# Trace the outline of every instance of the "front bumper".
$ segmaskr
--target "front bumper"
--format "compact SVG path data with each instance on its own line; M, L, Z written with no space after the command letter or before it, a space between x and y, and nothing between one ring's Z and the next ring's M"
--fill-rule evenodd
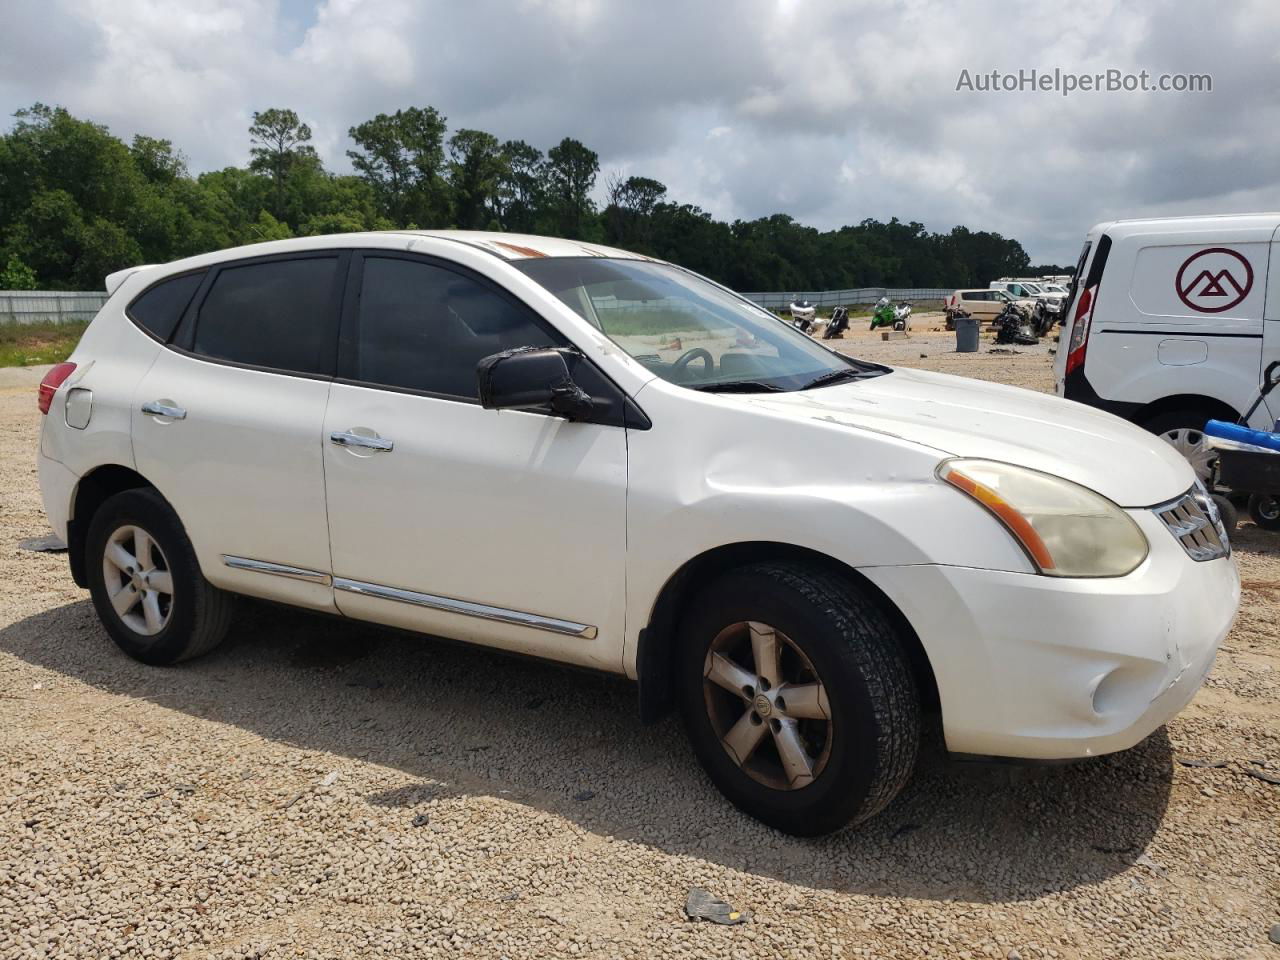
M1150 555L1138 569L1123 578L1061 579L1030 574L932 565L868 568L861 571L895 603L915 629L929 657L937 681L947 748L956 753L1036 759L1080 758L1128 749L1185 708L1210 670L1219 644L1231 629L1240 597L1239 577L1232 558L1194 562L1151 511L1130 511L1151 543Z

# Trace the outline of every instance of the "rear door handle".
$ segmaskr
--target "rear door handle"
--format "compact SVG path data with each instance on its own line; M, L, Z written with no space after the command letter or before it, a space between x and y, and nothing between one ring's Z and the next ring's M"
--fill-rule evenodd
M150 401L142 404L141 410L143 414L175 420L183 420L187 415L187 411L183 408L158 401Z
M331 432L330 441L338 446L362 448L377 452L391 452L394 448L393 440L377 437L370 437L348 432Z

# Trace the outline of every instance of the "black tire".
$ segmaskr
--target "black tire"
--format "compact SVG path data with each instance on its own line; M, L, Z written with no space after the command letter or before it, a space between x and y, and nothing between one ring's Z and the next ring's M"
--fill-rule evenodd
M207 653L219 644L228 631L235 597L210 585L203 577L193 550L180 521L170 505L152 488L139 488L116 494L103 503L93 517L87 533L85 561L92 601L108 634L126 654L146 664L169 665ZM103 560L109 538L128 525L143 530L158 546L172 580L172 594L163 628L151 636L131 627L113 607Z
M788 563L762 563L734 570L705 588L687 608L680 627L677 686L684 722L694 751L713 782L727 798L746 813L788 834L817 836L866 819L883 809L907 783L915 764L920 738L920 700L909 661L887 616L848 582L816 566ZM756 780L731 757L716 731L704 691L704 668L713 640L733 624L758 621L774 626L808 659L826 691L830 711L828 753L811 783L794 789L772 787Z
M1219 494L1210 495L1218 508L1223 525L1229 534L1233 533L1237 528L1239 519L1237 508L1227 497Z
M1269 494L1254 494L1249 497L1248 511L1251 518L1260 528L1272 531L1280 530L1280 496Z
M1142 426L1150 432L1160 435L1171 430L1185 428L1189 429L1202 430L1211 416L1203 412L1192 409L1181 409L1157 414L1142 422Z

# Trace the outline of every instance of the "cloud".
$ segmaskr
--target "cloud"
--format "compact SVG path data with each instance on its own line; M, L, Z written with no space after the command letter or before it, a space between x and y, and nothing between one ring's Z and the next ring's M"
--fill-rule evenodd
M200 170L246 162L250 113L269 106L292 106L311 124L321 154L333 169L346 169L347 128L376 113L410 105L434 104L454 128L476 127L546 148L568 134L599 152L603 170L653 176L668 184L671 196L729 219L785 212L821 228L894 215L942 231L957 223L1018 237L1035 259L1070 262L1091 223L1122 216L1247 210L1273 206L1280 173L1267 159L1280 147L1280 105L1273 96L1280 8L1262 0L1205 7L1162 1L1079 0L1069 8L1015 8L996 0L947 3L940 0L738 0L731 4L692 4L670 0L473 0L469 3L359 0L10 0L0 41L0 109L10 112L37 100L60 103L127 138L136 132L171 138ZM955 90L960 73L1031 70L1210 73L1213 93L980 93Z

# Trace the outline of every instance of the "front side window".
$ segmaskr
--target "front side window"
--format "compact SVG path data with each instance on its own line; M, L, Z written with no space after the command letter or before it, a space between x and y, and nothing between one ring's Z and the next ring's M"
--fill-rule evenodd
M221 269L202 303L196 321L193 352L214 359L290 372L330 375L336 343L334 286L338 261L335 256L262 262Z
M800 389L882 373L884 368L851 360L828 349L766 311L689 272L667 264L636 260L585 257L581 258L531 258L512 265L543 286L656 375L671 382L694 389L757 392Z
M543 347L564 345L537 322L530 310L472 278L424 261L370 256L365 258L355 334L345 375L356 381L468 399L478 399L476 368L482 358L512 348L528 346Z
M205 272L201 271L171 278L152 286L133 301L127 309L128 316L162 342L168 341L204 278Z

